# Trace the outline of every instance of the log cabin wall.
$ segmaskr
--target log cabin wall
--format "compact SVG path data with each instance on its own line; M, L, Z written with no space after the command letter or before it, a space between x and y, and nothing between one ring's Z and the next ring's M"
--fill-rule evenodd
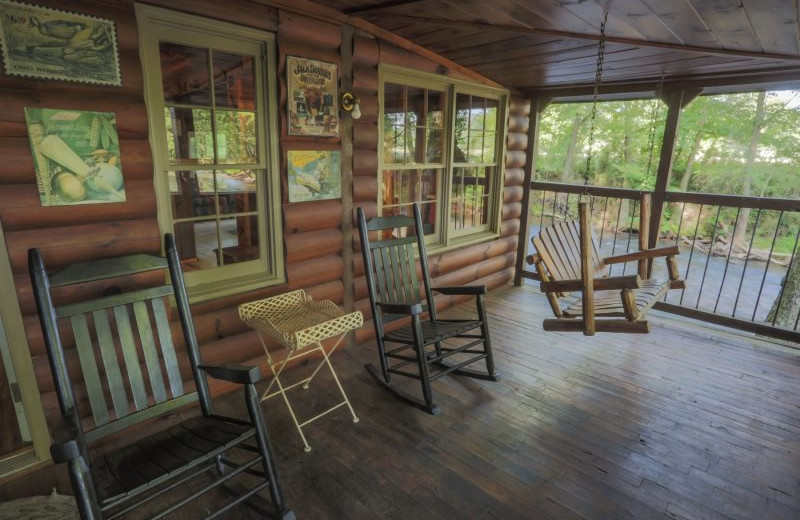
M27 273L27 249L39 247L50 270L75 261L134 253L160 254L162 238L158 226L150 144L134 2L106 0L87 1L41 0L35 4L111 19L116 23L123 87L110 87L55 81L32 80L0 75L0 215L26 332L46 416L53 419L59 411ZM287 135L285 66L287 54L340 63L341 26L244 0L233 0L223 3L182 0L151 0L147 3L277 33L280 161L283 199L282 210L287 283L193 305L195 323L204 358L209 362L266 363L257 335L239 321L238 304L302 287L315 298L342 302L344 269L354 270L354 306L368 314L369 309L360 254L356 251L352 267L343 264L340 225L344 217L340 200L288 204L286 181L286 151L292 149L339 150L339 138L296 137ZM41 207L24 116L24 106L115 112L128 201L120 203ZM521 206L528 104L513 98L509 112L509 129L500 239L433 256L429 265L436 284L486 283L491 289L512 281ZM354 206L367 207L367 215L375 215L378 197L378 64L389 63L431 72L455 74L439 65L357 30L353 43L353 88L361 101L362 119L353 122L353 158L353 182L342 190L352 190ZM92 283L56 292L57 303L68 301L80 292L100 293L106 288ZM144 286L164 282L160 275L146 274L132 277L125 284ZM359 343L373 335L370 322L356 335ZM454 302L441 300L446 307Z

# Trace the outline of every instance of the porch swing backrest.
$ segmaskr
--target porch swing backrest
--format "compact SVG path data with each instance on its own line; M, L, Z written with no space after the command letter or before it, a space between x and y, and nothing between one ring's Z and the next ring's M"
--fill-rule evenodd
M542 259L542 263L547 270L550 280L557 281L581 279L581 261L580 228L578 220L570 220L557 223L542 230L539 235L533 237L533 243ZM608 273L608 269L599 253L597 242L593 234L592 239L590 271L596 276L605 277Z

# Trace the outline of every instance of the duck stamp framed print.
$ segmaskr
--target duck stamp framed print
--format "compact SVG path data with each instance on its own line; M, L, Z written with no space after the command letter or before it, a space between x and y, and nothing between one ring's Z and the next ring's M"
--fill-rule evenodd
M337 92L338 76L336 64L310 59L291 56L286 56L287 85L288 97L287 103L289 120L288 135L327 137L338 137L339 132L338 111L338 96Z
M101 85L121 86L121 80L115 23L111 20L8 0L0 0L0 42L3 66L6 75L33 78L71 81Z

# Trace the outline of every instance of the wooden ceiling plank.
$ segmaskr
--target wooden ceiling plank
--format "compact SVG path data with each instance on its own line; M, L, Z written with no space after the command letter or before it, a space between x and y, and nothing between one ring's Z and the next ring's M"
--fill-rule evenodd
M725 49L740 50L747 50L760 49L758 42L741 5L739 0L689 0L699 15L717 38Z
M721 47L721 44L697 12L687 0L668 1L660 0L639 0L650 9L669 30L675 34L687 45L702 47Z
M573 2L569 0L556 0L561 7L571 12L579 18L585 21L592 32L599 32L601 23L607 8L598 4L597 0L591 0L580 2ZM606 26L606 35L634 39L657 39L652 35L647 35L640 32L630 25L624 17L620 15L620 11L624 13L624 9L621 9L617 2L614 2L612 8L608 12L608 18ZM556 30L560 27L552 27ZM672 36L670 33L669 37L671 40Z
M480 55L473 55L473 59L458 59L459 63L470 66L482 63L507 63L513 60L530 58L544 60L550 57L566 52L575 52L591 54L596 56L597 50L597 45L583 41L567 40L561 40L556 42L550 42L539 44L528 44L523 41L510 41L502 47L494 46L491 51ZM498 61L497 53L502 53L503 59ZM451 53L447 51L446 56L450 57Z
M724 49L701 47L660 42L645 41L611 36L606 36L606 42L643 46L666 48L683 51L734 56L768 60L787 61L800 61L800 55L794 54L785 54L762 52L757 52L739 49ZM468 22L453 20L436 19L400 16L400 18L417 23L425 23L448 26L465 26L480 27L486 30L502 30L512 32L528 33L586 40L599 40L599 35L587 33L567 33L563 31L546 29L528 28L517 26L500 26L477 22Z
M783 0L742 0L743 7L748 18L763 49L769 52L792 53L800 53L798 26L798 5L794 2Z
M416 4L425 2L428 0L391 0L366 6L349 8L343 10L343 14L348 15L358 15L370 12L373 12L390 8L412 4Z

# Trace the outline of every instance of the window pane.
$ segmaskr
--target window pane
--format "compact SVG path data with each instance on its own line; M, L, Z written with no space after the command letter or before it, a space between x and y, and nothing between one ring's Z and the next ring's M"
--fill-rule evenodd
M215 219L189 222L175 222L174 227L174 233L179 256L186 270L197 270L215 267L219 264L215 250L218 246L217 223Z
M223 214L251 212L257 210L256 187L256 172L252 170L225 170L227 171L216 171L216 181L219 199L220 211Z
M405 90L403 86L389 83L385 83L384 88L384 144L383 148L384 162L388 164L403 164L405 156Z
M220 164L241 164L257 162L255 112L246 112L222 110L216 112L217 157Z
M165 107L165 119L167 134L168 155L170 164L213 164L213 138L211 128L211 110L169 107Z
M468 162L473 163L485 163L483 155L484 149L484 132L476 130L471 130L470 133Z
M436 200L436 187L441 170L435 169L428 169L424 170L384 170L382 192L384 206Z
M436 231L436 210L434 202L420 204L420 213L422 218L424 235L433 235ZM383 216L405 215L413 218L413 209L410 204L405 206L396 206L384 209ZM391 231L385 230L379 238L382 239L397 238L397 230ZM407 236L409 232L416 232L412 229L405 228L401 230L401 236Z
M258 222L257 215L253 215L222 219L220 225L222 240L222 252L223 264L226 265L258 259L260 255L258 235Z
M429 128L443 128L444 126L445 119L444 115L446 103L446 94L442 91L428 90L428 104L425 125Z
M170 43L161 42L159 45L163 91L165 104L188 104L206 106L210 106L208 50L204 49Z
M455 149L453 160L458 163L464 163L468 161L469 139L470 130L469 129L469 122L470 118L469 103L470 100L468 95L458 94L456 100L456 114L454 130Z
M495 167L481 167L479 168L455 168L450 209L450 222L453 229L458 231L485 226L489 221L488 216L490 191L489 184L494 175Z
M214 174L210 171L198 171L192 172L188 171L168 172L172 212L173 218L189 218L216 214L214 190Z
M443 162L443 148L444 144L443 139L444 133L444 129L440 128L426 128L426 154L425 161L428 163L439 163Z
M216 106L248 110L254 110L254 60L252 56L245 56L213 51L212 56L213 77L215 78L215 98Z

